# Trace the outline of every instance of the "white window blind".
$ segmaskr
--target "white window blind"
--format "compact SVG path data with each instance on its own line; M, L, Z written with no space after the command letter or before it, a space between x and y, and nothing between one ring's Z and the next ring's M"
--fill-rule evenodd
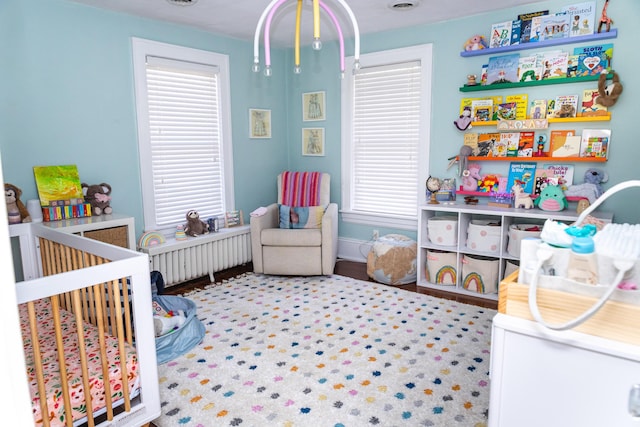
M146 70L149 140L156 228L185 222L185 213L191 209L197 210L203 219L224 213L225 209L223 151L220 111L220 88L218 68L214 66L147 56Z
M351 209L357 212L395 215L400 216L415 217L417 204L418 160L421 108L421 65L419 60L401 63L371 67L363 67L354 77L353 102L352 192Z

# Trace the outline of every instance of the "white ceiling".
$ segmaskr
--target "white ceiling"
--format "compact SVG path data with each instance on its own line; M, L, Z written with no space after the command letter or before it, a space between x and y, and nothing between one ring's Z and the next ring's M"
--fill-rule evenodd
M71 0L89 6L185 25L206 31L248 41L253 41L256 25L265 7L269 4L271 0L180 0L193 2L190 6L175 5L166 0ZM541 2L538 0L487 0L483 1L467 0L346 0L356 18L361 34L371 33L394 29L450 20L462 17L518 6ZM295 20L296 1L292 0L283 4L274 16L271 32L271 43L276 46L289 47L293 45L293 32ZM353 37L353 31L348 15L336 0L324 0L325 4L335 13L346 38ZM301 36L301 43L305 45L311 43L312 25L311 0L304 0ZM338 35L330 21L325 15L321 20L321 38L327 40L336 39ZM410 10L393 10L388 6L395 2L414 3L418 5ZM534 6L521 8L523 13L534 11ZM462 38L473 35L465 33Z

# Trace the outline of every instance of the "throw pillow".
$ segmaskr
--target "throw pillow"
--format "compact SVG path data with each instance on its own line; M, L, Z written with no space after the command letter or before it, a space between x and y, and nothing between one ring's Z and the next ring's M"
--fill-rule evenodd
M280 228L307 229L321 228L323 215L326 208L323 206L297 207L292 207L285 205L279 205L279 224Z

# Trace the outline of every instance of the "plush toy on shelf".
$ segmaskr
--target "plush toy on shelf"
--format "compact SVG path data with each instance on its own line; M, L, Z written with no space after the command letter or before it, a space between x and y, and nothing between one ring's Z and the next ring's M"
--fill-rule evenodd
M102 214L111 214L113 210L110 206L111 194L112 189L110 185L106 183L102 183L97 185L89 185L82 182L81 186L85 201L91 205L92 209L92 214L98 216Z
M471 117L471 108L469 107L464 107L463 111L459 118L454 121L454 124L458 130L463 131L467 130L471 125L472 120Z
M467 51L481 50L487 48L488 44L484 36L480 35L475 35L470 38L467 41L464 45L464 50Z
M569 197L582 197L588 199L589 203L593 204L597 198L601 196L604 192L603 188L601 184L607 182L609 178L608 174L603 170L596 168L590 168L585 171L583 184L575 184L570 186L565 190L564 194Z
M209 225L201 220L198 212L194 210L189 210L186 215L187 223L184 231L186 235L195 237L195 236L209 233Z
M607 75L606 73L602 73L599 78L598 85L598 91L599 95L594 102L605 107L609 107L614 105L617 101L617 99L623 91L623 87L619 80L618 74L614 72L613 74L612 81L608 86L606 83Z
M29 213L25 205L21 202L20 198L22 191L13 184L5 183L5 199L9 224L27 223L32 221Z
M467 169L463 171L462 183L462 187L464 191L478 191L478 184L482 179L479 173L481 168L477 163L473 163L468 165Z
M546 211L558 212L568 208L568 203L564 193L560 187L556 185L547 185L536 199L534 205L540 209Z

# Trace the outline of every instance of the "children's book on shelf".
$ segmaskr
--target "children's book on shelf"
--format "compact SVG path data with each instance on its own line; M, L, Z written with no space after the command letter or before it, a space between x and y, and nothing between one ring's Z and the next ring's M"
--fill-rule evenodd
M528 43L530 40L532 25L532 17L539 17L543 15L548 15L549 11L547 10L529 13L519 14L517 18L521 21L520 43Z
M493 156L493 149L497 142L500 138L500 134L496 132L491 133L480 133L478 136L478 156L483 157L489 157Z
M516 103L516 120L525 120L526 118L528 102L528 94L514 94L512 95L508 95L504 98L506 103Z
M578 56L578 61L577 76L579 77L583 76L598 75L604 71L611 72L613 49L614 44L608 43L610 44L604 44L581 47L574 48L573 54Z
M537 168L536 162L510 162L507 185L507 191L511 191L512 187L517 183L523 188L525 193L529 194L533 194L534 189L536 166Z
M497 105L496 110L498 120L516 120L516 112L517 104L514 102L508 102L502 103Z
M472 121L488 121L492 120L493 112L493 100L489 99L481 99L477 100L473 100L471 105L472 117Z
M518 72L518 82L524 82L540 80L541 74L541 69L537 63L537 55L530 55L530 56L519 57Z
M541 33L542 29L541 28L542 20L546 15L532 17L531 22L531 26L529 42L537 42L541 41Z
M478 154L478 133L470 132L464 134L463 143L463 145L468 146L472 149L472 156L477 156Z
M509 82L518 82L518 69L519 55L517 52L516 54L512 54L490 57L488 62L487 77L487 85Z
M520 44L521 22L522 21L518 19L512 21L511 34L510 45L516 45Z
M482 85L486 85L487 83L487 78L488 64L483 64L481 68L481 73L480 84Z
M503 134L499 133L493 147L493 154L492 152L493 157L507 157L507 140L502 138L502 135Z
M494 106L504 102L503 96L499 95L498 96L476 97L462 98L460 104L460 109L459 114L461 115L466 107L472 109L472 105L473 101L484 100L492 100Z
M597 99L599 96L599 91L596 89L585 89L582 96L581 103L581 109L580 116L585 117L604 116L608 114L608 108L604 106L597 103Z
M577 113L578 103L578 95L560 95L555 98L552 111L551 118L561 118L576 117Z
M504 22L496 23L492 24L490 36L490 40L489 47L494 48L502 47L510 45L511 37L512 21L506 21Z
M531 101L529 109L529 119L542 119L546 118L547 100L543 99L537 99Z
M570 16L566 13L560 13L550 14L542 17L540 25L540 41L545 41L559 39L569 37L570 21L569 23Z
M534 195L539 195L544 187L547 185L559 185L563 191L567 189L569 185L573 185L574 165L570 164L543 164L536 169L534 191Z
M558 51L544 52L541 57L542 69L542 79L565 78L567 73L569 52Z
M607 129L583 129L582 134L580 150L580 156L583 157L607 158L610 148L611 130Z
M566 77L569 78L575 77L577 76L577 72L579 59L579 55L571 54L569 54L567 58L567 68Z
M570 24L569 37L583 36L593 34L595 29L596 9L596 1L590 1L588 2L583 2L564 6L561 10L561 12L565 12L569 15Z
M532 157L534 148L535 132L531 131L522 131L519 135L518 150L517 157Z
M520 136L519 132L501 132L500 135L500 141L506 145L506 157L518 157L518 148Z
M549 153L551 157L578 157L580 152L580 137L576 135L576 130L552 130L550 133L550 144Z

